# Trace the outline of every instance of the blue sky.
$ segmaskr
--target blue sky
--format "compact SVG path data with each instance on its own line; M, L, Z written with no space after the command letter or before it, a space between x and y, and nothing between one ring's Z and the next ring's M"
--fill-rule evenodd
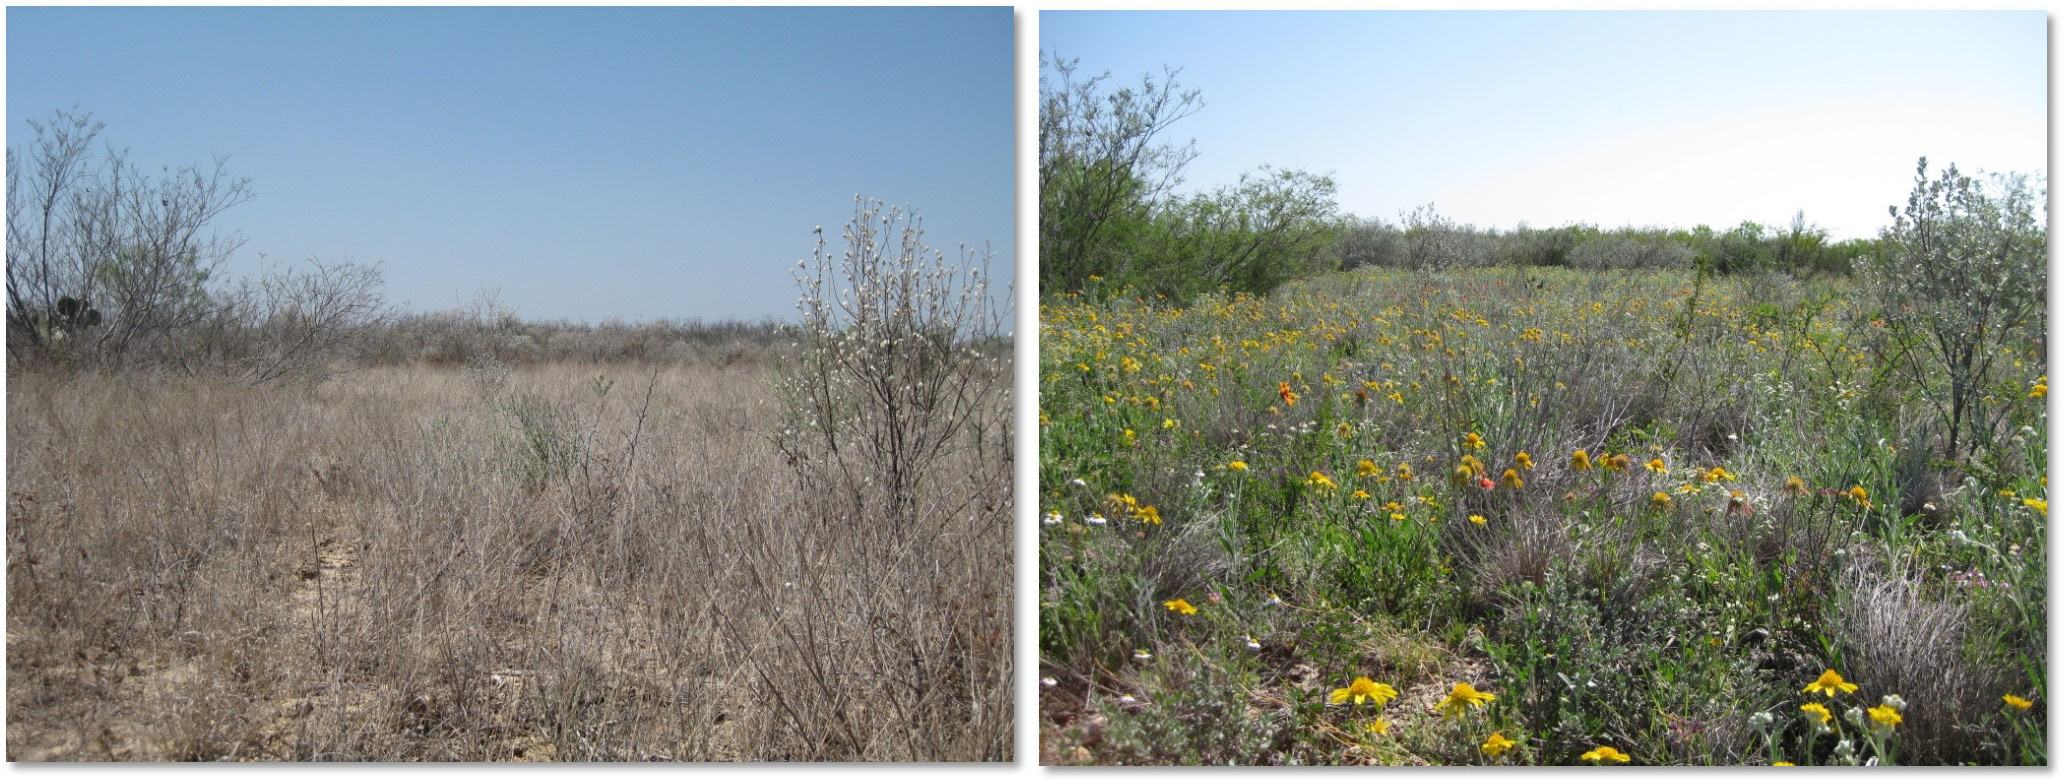
M1344 211L1396 221L1401 213L1431 202L1443 216L1485 227L1568 224L1728 227L1744 220L1783 225L1797 210L1838 237L1873 236L1910 189L1917 156L1968 170L2043 172L2047 148L2047 33L2044 12L1135 12L1045 11L1040 16L1040 48L1079 60L1082 74L1109 71L1122 81L1180 66L1179 81L1202 91L1207 108L1170 129L1173 140L1195 139L1200 153L1187 172L1187 187L1216 187L1263 163L1335 174Z
M419 311L465 305L485 286L527 318L792 318L796 293L788 269L811 253L815 225L835 241L860 192L921 213L928 243L953 255L960 244L992 244L998 289L1013 271L1013 15L1009 7L871 9L549 8L11 8L7 13L7 140L16 149L31 138L27 122L75 106L107 124L103 136L150 170L227 155L229 172L251 178L257 199L224 213L218 224L247 238L234 267L316 256L382 264L389 299Z

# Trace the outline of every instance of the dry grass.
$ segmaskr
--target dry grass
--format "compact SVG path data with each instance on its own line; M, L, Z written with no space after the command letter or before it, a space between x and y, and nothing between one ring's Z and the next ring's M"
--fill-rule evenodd
M780 418L761 367L541 366L366 369L306 390L281 390L138 376L13 376L8 385L8 760L1010 760L1010 438L960 450L925 493L925 534L886 534L866 517L842 517L798 485L767 435ZM992 401L996 421L1008 421L1009 393Z

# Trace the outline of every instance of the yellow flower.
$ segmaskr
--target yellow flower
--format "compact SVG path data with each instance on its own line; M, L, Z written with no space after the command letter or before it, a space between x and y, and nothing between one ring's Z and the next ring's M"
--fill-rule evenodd
M1645 465L1647 469L1653 472L1661 474L1666 473L1668 470L1665 463L1661 457L1659 458L1654 458Z
M1231 461L1226 465L1229 470L1236 471L1246 471L1250 468L1245 461L1238 460Z
M1801 710L1817 717L1822 723L1827 724L1832 720L1833 715L1823 704L1810 702L1801 706Z
M1807 484L1802 478L1796 476L1787 478L1784 484L1784 492L1795 497L1805 497L1809 495L1810 490Z
M1496 698L1490 693L1477 691L1468 682L1458 682L1453 688L1450 694L1438 703L1437 707L1443 712L1445 719L1458 715L1470 706L1482 706Z
M1475 473L1468 464L1459 464L1452 474L1452 482L1459 487L1467 485Z
M1606 466L1610 471L1623 472L1627 472L1630 467L1631 460L1627 454L1618 454L1606 459Z
M1192 605L1182 598L1170 600L1164 603L1166 609L1186 615L1194 615L1198 612L1197 608Z
M1180 425L1172 419L1165 418L1162 424L1162 428L1166 429L1172 429Z
M1791 762L1782 760L1782 761L1773 762L1772 766L1796 766L1796 764Z
M1410 481L1414 479L1414 473L1408 464L1402 462L1397 465L1395 471L1397 479L1401 481Z
M1467 447L1473 450L1480 449L1485 446L1485 442L1478 433L1474 431L1469 433L1464 439L1463 444Z
M1867 712L1873 721L1890 729L1902 723L1902 715L1894 708L1884 704L1870 708Z
M1358 461L1356 468L1358 477L1374 477L1379 475L1380 471L1376 464L1371 459L1362 459Z
M1482 526L1487 523L1487 517L1477 514L1471 514L1468 519L1471 523Z
M1497 756L1515 747L1518 743L1507 738L1500 732L1495 732L1481 745L1481 749L1490 756Z
M1292 390L1288 382L1280 382L1279 394L1286 406L1295 406L1300 396Z
M1625 763L1631 761L1631 757L1610 746L1600 746L1581 755L1580 759L1587 761L1611 761Z
M1506 487L1518 490L1522 488L1524 484L1515 469L1509 468L1502 473L1501 480L1501 484Z
M1573 452L1570 461L1570 465L1573 470L1581 472L1589 471L1592 467L1591 457L1586 450L1581 449Z
M1381 717L1375 717L1372 721L1365 729L1371 733L1380 734L1386 734L1391 725Z
M1802 690L1808 693L1821 693L1832 696L1840 690L1847 693L1854 692L1859 688L1856 684L1846 682L1834 669L1828 669L1817 679Z
M1869 509L1871 505L1869 501L1869 493L1861 486L1855 486L1845 494L1848 498L1862 507Z
M1712 484L1725 480L1733 480L1736 476L1720 466L1717 466L1703 474L1703 480L1708 483Z
M1532 458L1526 451L1516 453L1515 462L1518 468L1523 469L1531 470L1535 467Z
M2025 506L2037 512L2042 516L2048 517L2048 504L2046 500L2034 499L2026 499L2022 501Z
M1398 692L1391 686L1373 681L1367 677L1359 676L1347 687L1336 689L1330 694L1330 703L1339 704L1353 700L1354 704L1360 705L1367 699L1374 705L1381 707L1387 702L1397 696Z
M1134 510L1134 514L1137 520L1150 524L1159 525L1163 522L1159 514L1159 510L1151 505L1145 505Z
M1358 489L1351 494L1351 499L1362 500L1366 500L1373 497L1366 490Z
M1308 486L1325 491L1333 491L1336 487L1335 482L1328 476L1322 472L1316 470L1311 472L1306 482Z
M2034 705L2033 701L2019 697L2013 694L2004 694L2003 699L2006 704L2021 711L2027 711Z
M1660 510L1669 510L1675 508L1675 502L1669 494L1660 491L1654 493L1650 500L1653 507Z
M2028 395L2029 398L2036 398L2041 399L2046 398L2048 391L2048 377L2041 377L2032 387Z

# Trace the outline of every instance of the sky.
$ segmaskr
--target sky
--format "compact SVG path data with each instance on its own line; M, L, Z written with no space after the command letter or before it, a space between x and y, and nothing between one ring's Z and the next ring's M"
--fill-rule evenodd
M1838 239L1875 236L1912 188L1918 157L1972 171L2044 173L2047 157L2047 34L2045 12L1181 12L1042 11L1040 50L1078 61L1079 76L1108 72L1127 83L1172 66L1181 84L1202 91L1205 109L1170 127L1171 141L1195 140L1199 154L1187 169L1185 190L1229 185L1261 164L1334 174L1342 211L1397 223L1403 213L1430 204L1447 219L1496 229L1588 223L1602 227L1732 227L1748 219L1770 226L1787 225L1797 212Z
M487 290L526 319L794 319L797 290L789 271L814 250L813 227L822 226L835 251L860 193L921 214L927 243L956 258L961 245L993 247L994 296L1014 272L1013 16L1011 8L10 8L6 10L8 148L23 149L34 139L27 122L75 108L106 124L101 137L148 170L226 158L229 173L251 178L255 199L223 213L215 225L245 238L231 272L313 257L381 265L389 300L417 312L466 306Z

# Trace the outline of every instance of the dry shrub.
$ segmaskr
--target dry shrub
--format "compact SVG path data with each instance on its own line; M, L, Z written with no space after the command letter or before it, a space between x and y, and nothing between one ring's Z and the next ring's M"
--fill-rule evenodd
M859 555L877 537L795 491L767 434L779 420L758 370L540 364L483 375L460 368L367 368L303 390L258 389L234 383L97 374L15 376L8 385L8 703L10 759L630 760L823 759L995 760L1009 758L1009 469L992 452L944 467L936 492L961 514L937 520L935 536L891 558ZM543 425L573 449L567 468L538 480L527 474L523 424L506 408L519 395L563 412ZM834 740L825 718L860 726Z

